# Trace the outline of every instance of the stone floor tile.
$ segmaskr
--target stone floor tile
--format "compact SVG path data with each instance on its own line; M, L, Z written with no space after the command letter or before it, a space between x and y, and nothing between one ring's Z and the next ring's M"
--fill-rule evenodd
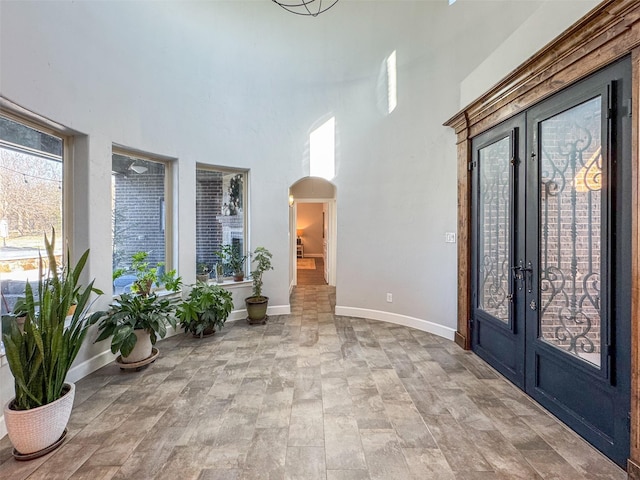
M291 315L273 315L265 326L249 326L245 321L229 321L221 331L203 340L180 334L160 341L158 361L140 371L122 371L113 362L76 383L76 404L69 423L66 443L56 451L28 463L13 460L9 438L0 438L0 478L15 480L53 479L130 480L258 480L262 479L391 480L624 480L627 474L576 435L471 352L466 352L446 339L398 325L332 314L336 289L323 285L298 285L291 295Z
M285 480L326 480L325 452L324 447L305 447L289 446L287 450L285 469Z
M327 469L366 469L365 459L356 419L351 415L324 415L324 426L326 457Z

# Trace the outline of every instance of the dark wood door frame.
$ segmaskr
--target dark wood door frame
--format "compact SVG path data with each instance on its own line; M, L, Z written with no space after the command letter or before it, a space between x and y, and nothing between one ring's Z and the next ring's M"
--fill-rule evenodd
M458 212L458 313L456 343L466 349L470 349L471 251L471 178L469 168L471 157L471 138L479 134L548 97L554 93L627 55L631 54L633 74L632 98L628 108L632 112L632 235L631 336L631 442L628 469L629 479L640 480L640 165L640 123L638 119L640 110L640 5L636 0L606 0L599 5L484 94L443 124L454 129L457 136Z

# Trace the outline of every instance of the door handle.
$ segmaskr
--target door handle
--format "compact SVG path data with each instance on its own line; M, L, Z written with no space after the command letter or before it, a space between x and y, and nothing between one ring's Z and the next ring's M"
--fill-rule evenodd
M521 291L525 282L525 275L527 276L526 281L527 289L528 293L532 293L532 288L533 266L530 260L525 268L523 260L520 260L517 266L511 266L512 275L513 279L519 283L517 290Z
M529 294L532 293L533 289L533 266L531 261L528 261L527 266L524 270L525 273L526 271L527 279L527 290Z

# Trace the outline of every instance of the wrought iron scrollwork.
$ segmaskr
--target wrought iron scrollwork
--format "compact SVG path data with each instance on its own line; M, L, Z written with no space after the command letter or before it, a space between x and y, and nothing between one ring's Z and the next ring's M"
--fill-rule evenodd
M541 211L540 278L540 317L543 338L554 345L598 365L600 352L600 246L602 163L600 140L600 98L595 98L542 123L541 133L540 196Z
M479 281L479 308L507 323L509 316L509 305L512 298L509 291L510 273L509 247L510 243L510 220L511 185L510 172L511 166L510 139L507 137L480 150L479 173L480 192L479 225L480 234L479 242L481 259Z

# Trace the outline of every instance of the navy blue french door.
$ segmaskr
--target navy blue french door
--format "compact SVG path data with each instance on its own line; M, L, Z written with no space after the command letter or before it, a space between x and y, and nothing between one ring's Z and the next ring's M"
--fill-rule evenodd
M630 361L631 209L630 161L631 135L630 127L631 69L629 59L623 59L558 93L472 140L472 263L473 267L471 332L473 350L606 455L624 467L629 450Z

